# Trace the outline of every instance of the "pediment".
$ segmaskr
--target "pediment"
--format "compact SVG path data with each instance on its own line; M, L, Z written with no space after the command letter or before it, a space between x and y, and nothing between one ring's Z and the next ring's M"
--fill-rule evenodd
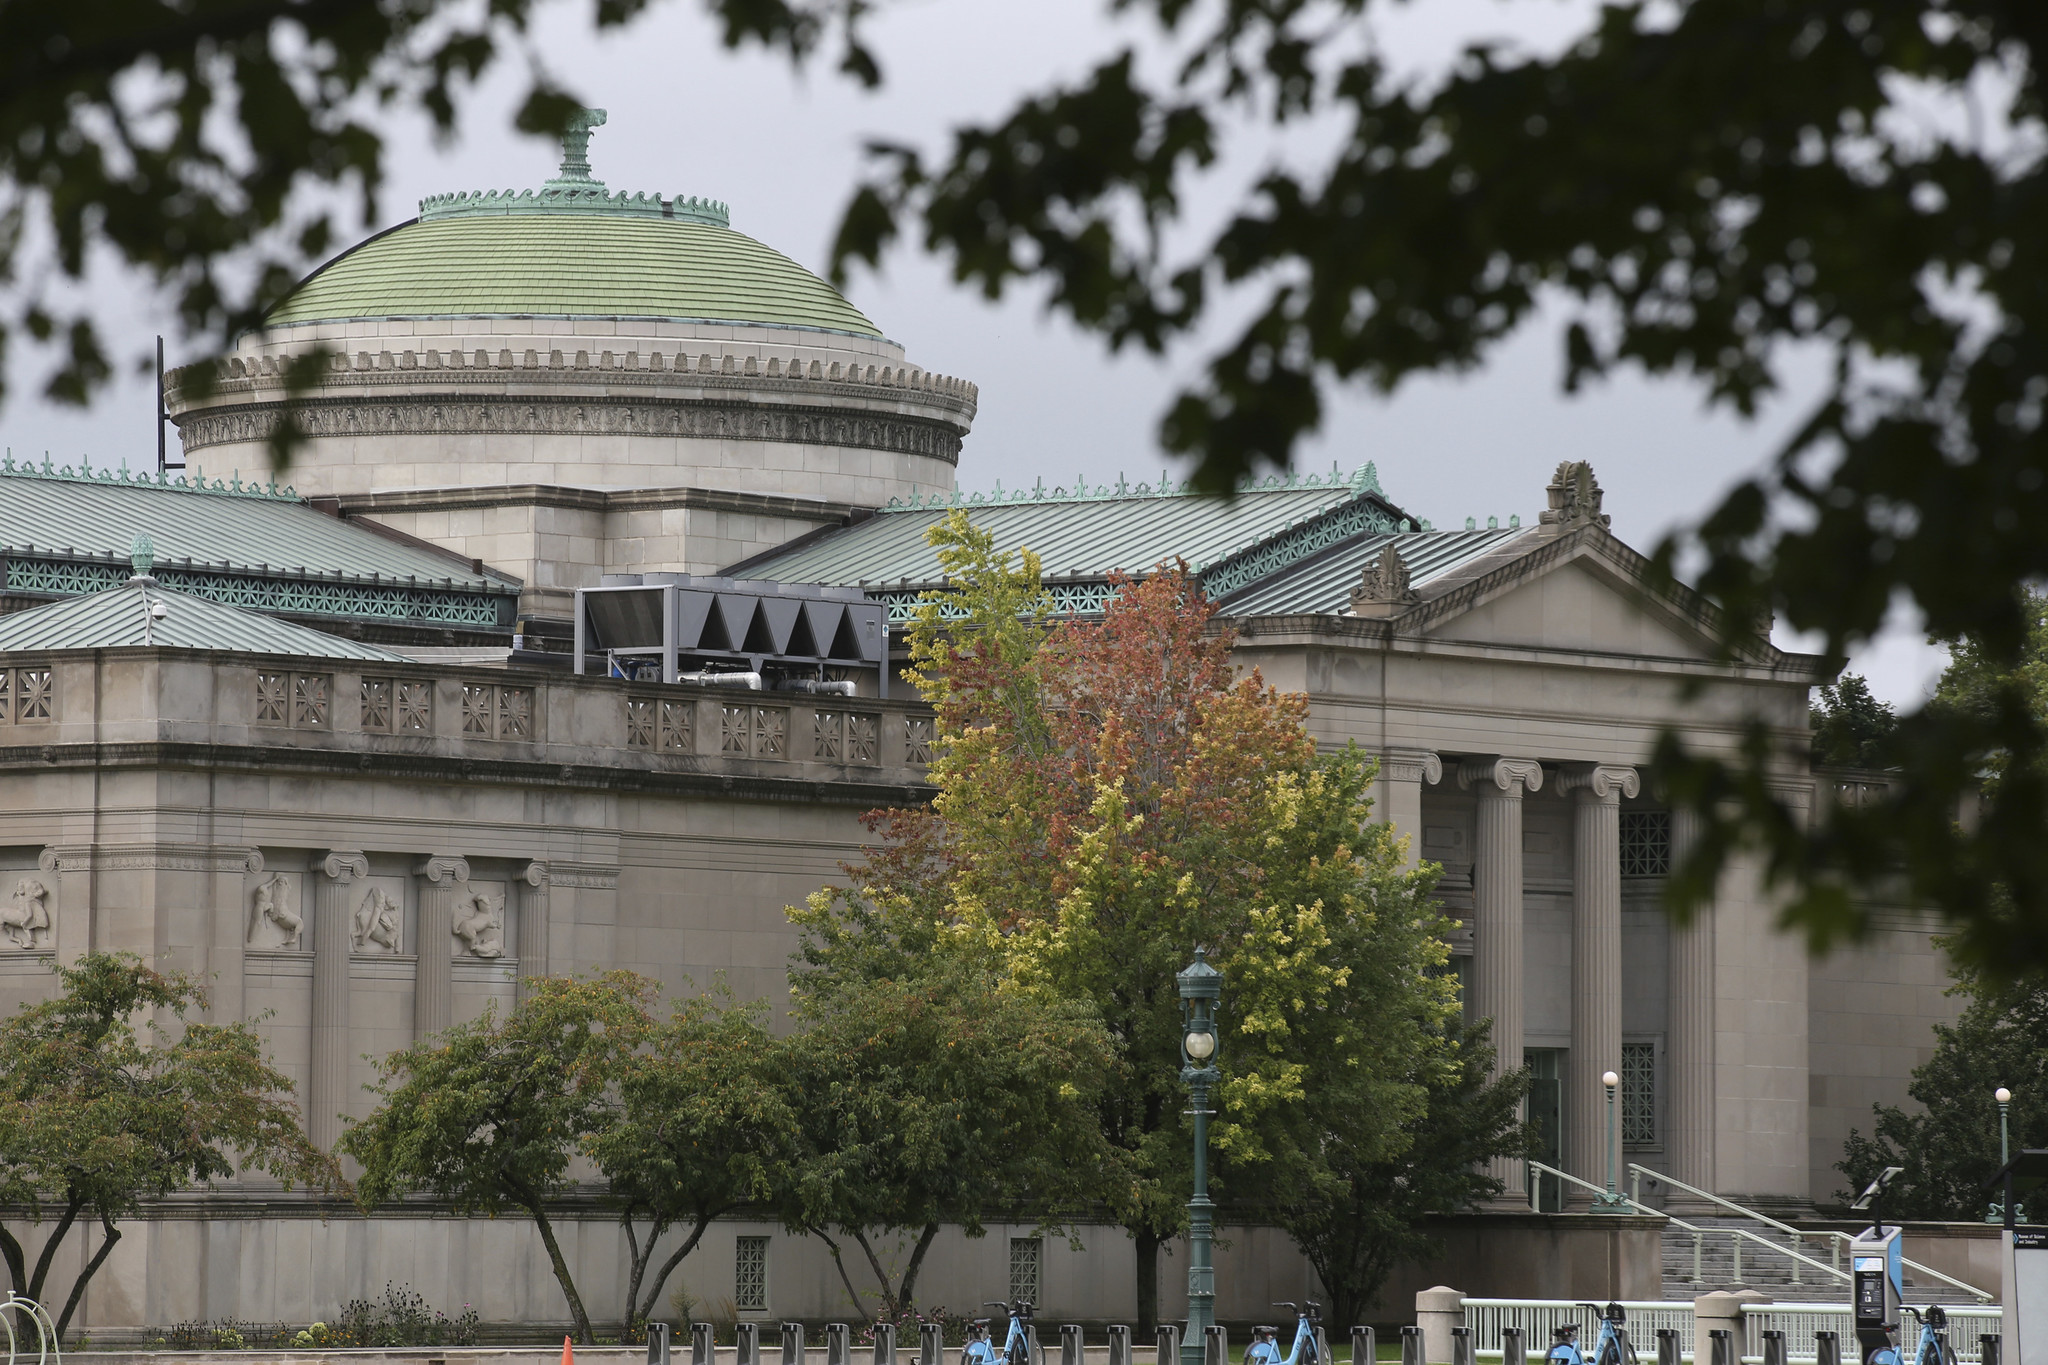
M1541 569L1435 622L1422 632L1426 637L1450 641L1671 659L1711 660L1715 653L1704 628L1636 590L1633 585L1591 557L1579 556Z

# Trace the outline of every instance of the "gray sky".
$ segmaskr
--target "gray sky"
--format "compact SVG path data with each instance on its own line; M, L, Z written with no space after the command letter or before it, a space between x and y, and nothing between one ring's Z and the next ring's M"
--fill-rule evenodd
M886 10L873 31L889 80L880 95L861 94L825 68L797 76L779 58L725 54L692 3L673 0L622 34L594 38L581 3L547 10L536 47L557 79L610 114L590 149L594 172L615 190L711 195L731 204L733 226L819 269L840 207L862 170L862 143L876 135L940 150L946 128L964 119L994 116L1020 93L1081 73L1144 31L1105 20L1100 0L1037 0L1018 6L979 0L921 0ZM1762 460L1802 407L1794 393L1751 424L1705 411L1693 388L1623 377L1572 399L1562 395L1556 331L1538 326L1525 330L1472 375L1410 384L1389 398L1355 390L1337 395L1324 431L1303 452L1303 468L1375 462L1391 498L1442 527L1491 514L1533 516L1557 462L1585 457L1595 464L1618 535L1645 550ZM1178 385L1198 370L1199 347L1165 357L1107 355L1099 342L1048 318L1029 292L991 303L949 281L941 264L902 249L880 275L857 278L850 297L921 366L975 381L981 407L959 477L967 489L1113 478L1118 471L1149 479L1168 463L1156 448L1155 422ZM447 190L535 186L553 172L556 148L510 131L509 111L524 82L513 68L475 92L453 145L436 147L420 119L389 120L389 178L376 227L411 217L420 196ZM127 381L86 414L58 410L32 399L39 361L18 352L10 368L14 397L0 414L0 442L19 453L148 465L155 457L148 381ZM1385 10L1377 36L1406 66L1425 71L1476 36L1508 35L1541 48L1567 41L1590 8L1579 0L1420 0ZM1233 202L1235 190L1272 159L1312 154L1329 130L1310 126L1278 142L1263 133L1241 138L1215 175L1190 191L1191 217L1212 222ZM1886 699L1910 705L1923 695L1943 659L1906 621L1852 663ZM105 276L92 289L104 312L142 338L167 327L127 281ZM1817 367L1796 367L1809 394Z

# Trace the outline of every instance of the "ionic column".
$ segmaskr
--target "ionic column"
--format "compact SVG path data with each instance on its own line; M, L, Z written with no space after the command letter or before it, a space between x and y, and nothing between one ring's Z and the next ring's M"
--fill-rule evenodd
M518 898L517 953L519 961L519 977L516 998L522 1001L530 994L529 979L547 974L550 897L549 869L545 862L536 861L527 865L514 882Z
M1438 784L1442 776L1442 765L1438 753L1417 749L1389 749L1378 756L1379 772L1375 787L1376 815L1409 841L1403 866L1412 869L1420 863L1423 832L1422 823L1422 786Z
M414 872L425 880L419 899L419 932L416 946L415 1039L445 1030L452 1022L452 931L454 899L467 890L469 867L464 858L439 856L422 861Z
M369 872L363 852L336 850L315 858L310 866L314 885L311 939L314 955L311 1006L310 1074L307 1095L307 1134L322 1150L331 1150L342 1134L341 1114L346 1105L350 1053L352 918L351 895Z
M1598 765L1567 770L1559 785L1575 797L1571 1002L1571 1039L1564 1108L1565 1165L1570 1173L1596 1184L1604 1184L1608 1153L1607 1100L1602 1073L1621 1070L1622 1028L1619 808L1622 797L1639 795L1640 779L1632 767Z
M1493 1021L1491 1040L1496 1055L1489 1076L1492 1080L1523 1066L1524 998L1522 801L1526 792L1540 790L1543 772L1538 760L1521 758L1467 760L1459 769L1460 784L1473 790L1478 799L1473 871L1474 922L1473 1013ZM1493 1162L1493 1174L1504 1182L1504 1202L1526 1201L1525 1167L1519 1160L1505 1159Z
M1715 951L1712 903L1699 907L1690 925L1671 924L1668 933L1668 992L1669 1010L1666 1064L1669 1088L1668 1105L1670 1171L1674 1178L1710 1192L1715 1192L1713 1149L1715 993ZM1671 862L1675 871L1698 841L1698 818L1691 811L1673 810Z

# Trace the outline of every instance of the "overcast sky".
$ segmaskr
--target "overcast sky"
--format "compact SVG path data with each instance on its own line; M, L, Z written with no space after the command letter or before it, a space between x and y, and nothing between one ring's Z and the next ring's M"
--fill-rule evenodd
M862 143L878 135L938 150L953 123L998 114L1020 93L1084 71L1144 31L1105 20L1101 0L1038 0L1015 6L980 0L924 0L888 8L872 30L889 80L880 94L860 93L825 68L797 76L778 58L725 54L692 2L671 0L623 34L594 38L581 3L546 10L536 49L559 80L610 115L590 147L594 173L616 190L707 195L730 203L733 226L820 270L839 209L863 168ZM1307 469L1374 463L1392 500L1441 526L1541 509L1543 487L1559 460L1592 460L1618 535L1645 550L1764 459L1810 395L1816 371L1753 424L1704 410L1695 389L1625 377L1569 399L1562 394L1556 331L1527 328L1474 375L1410 384L1389 398L1357 390L1337 395L1324 431L1302 452ZM1115 477L1152 478L1167 464L1155 442L1156 421L1178 384L1198 371L1199 347L1163 359L1106 353L1100 343L1045 317L1036 297L1020 293L993 304L949 282L942 265L905 250L848 290L856 303L921 366L975 381L981 406L959 470L968 490ZM536 186L553 172L557 148L510 131L509 116L525 74L515 66L475 93L453 144L438 147L418 119L389 119L389 177L376 227L412 217L420 196L447 190ZM132 379L83 415L33 401L37 361L17 352L0 441L15 452L146 466L154 460L150 385ZM1590 7L1578 0L1419 0L1384 10L1378 36L1403 63L1425 71L1475 37L1503 35L1543 49L1568 41ZM1925 694L1944 657L1905 622L1852 663L1883 697L1909 706ZM1211 222L1269 160L1311 154L1328 132L1311 126L1281 143L1261 134L1240 139L1214 178L1192 188L1191 216ZM167 327L127 282L108 277L94 287L105 311L142 337Z

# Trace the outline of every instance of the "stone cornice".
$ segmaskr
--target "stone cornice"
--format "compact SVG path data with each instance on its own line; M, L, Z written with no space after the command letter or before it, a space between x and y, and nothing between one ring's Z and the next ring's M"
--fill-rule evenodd
M298 427L310 438L411 435L581 435L757 441L888 451L958 463L966 423L939 414L882 410L858 406L670 396L507 394L490 396L427 392L352 396L316 394L291 405ZM188 455L222 444L267 441L277 432L287 405L280 399L214 405L173 415Z
M636 768L604 764L466 758L393 752L159 741L127 743L62 743L0 747L0 772L166 768L185 771L258 773L361 779L393 779L413 783L460 783L532 788L567 788L631 795L716 797L722 799L862 807L924 804L937 792L926 783L789 777L767 774L764 764L735 759L716 770ZM198 870L241 871L241 865L215 867L210 863Z
M389 513L525 506L539 506L604 513L677 509L697 509L772 516L822 523L843 523L869 510L854 504L782 495L697 487L614 490L565 485L517 484L483 488L464 487L394 490L339 497L340 508L345 514L371 516Z

